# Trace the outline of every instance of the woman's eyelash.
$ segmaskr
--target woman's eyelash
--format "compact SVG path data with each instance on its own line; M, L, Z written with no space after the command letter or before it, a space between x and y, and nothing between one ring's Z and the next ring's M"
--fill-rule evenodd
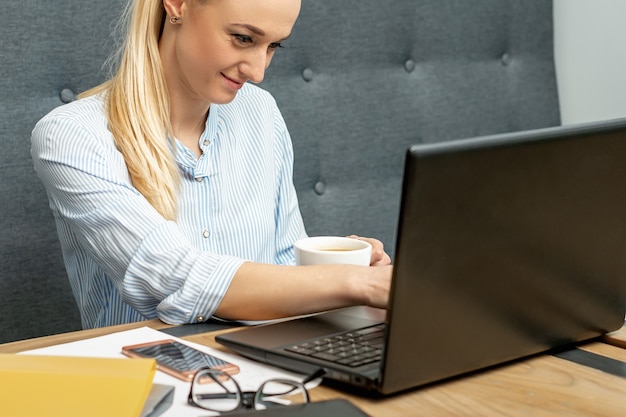
M238 42L242 44L248 44L253 42L253 41L252 37L245 35L237 34L233 34L232 36L237 39ZM274 42L269 44L269 48L272 49L276 49L285 47L279 42Z
M248 43L252 42L252 38L246 35L234 34L233 35L239 42L244 43Z

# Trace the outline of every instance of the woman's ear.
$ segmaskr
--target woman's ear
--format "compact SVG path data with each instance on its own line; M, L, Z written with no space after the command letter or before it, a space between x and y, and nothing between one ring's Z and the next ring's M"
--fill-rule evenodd
M181 12L182 6L185 2L185 0L163 0L163 5L166 12L169 17L174 17L172 16L180 17L182 13Z

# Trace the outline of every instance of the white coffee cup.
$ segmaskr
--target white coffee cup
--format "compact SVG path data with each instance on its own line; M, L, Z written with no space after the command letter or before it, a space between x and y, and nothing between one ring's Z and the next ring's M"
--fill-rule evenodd
M294 246L296 265L344 264L350 264L366 266L370 265L372 247L368 242L361 240L351 238L335 236L318 236L301 239L295 242Z

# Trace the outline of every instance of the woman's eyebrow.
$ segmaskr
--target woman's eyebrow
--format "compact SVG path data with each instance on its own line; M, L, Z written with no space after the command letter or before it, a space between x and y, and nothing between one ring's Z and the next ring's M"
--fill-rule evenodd
M259 36L265 36L265 32L261 29L255 26L249 24L239 23L234 23L233 26L244 28L255 34Z

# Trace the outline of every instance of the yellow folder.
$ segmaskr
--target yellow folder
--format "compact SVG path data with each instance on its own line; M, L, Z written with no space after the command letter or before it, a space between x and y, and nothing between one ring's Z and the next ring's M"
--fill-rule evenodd
M156 362L152 359L121 359L0 354L0 415L7 417L32 416L95 417L102 416L113 417L138 417L149 394L156 369Z

